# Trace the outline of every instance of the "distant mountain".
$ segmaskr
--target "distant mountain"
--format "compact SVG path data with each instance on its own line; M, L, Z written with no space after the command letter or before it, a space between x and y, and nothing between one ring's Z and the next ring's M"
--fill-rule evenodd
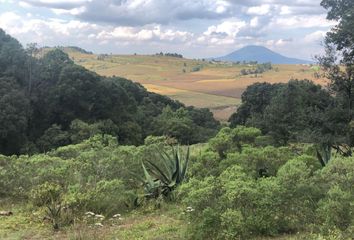
M274 64L305 64L314 63L310 61L293 58L286 57L275 52L265 47L261 46L256 46L250 45L252 46L247 46L242 48L222 57L214 58L216 60L236 62L239 61L248 61L246 62L252 61L256 61L260 63L270 62Z

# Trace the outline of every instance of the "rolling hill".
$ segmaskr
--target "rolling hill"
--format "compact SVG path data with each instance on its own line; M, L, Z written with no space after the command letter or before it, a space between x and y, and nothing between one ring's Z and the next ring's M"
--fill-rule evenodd
M61 49L68 53L72 60L76 63L103 76L120 76L140 83L149 91L161 94L180 101L188 106L205 107L210 109L218 120L225 121L234 112L241 101L241 96L244 90L250 85L257 82L284 83L291 79L308 79L312 80L318 84L323 84L324 80L313 77L318 69L310 66L295 64L287 64L274 65L272 70L256 75L252 74L243 76L240 73L242 69L252 69L255 67L248 64L240 64L180 58L166 56L148 55L106 55L88 54L71 47L62 47Z
M293 58L286 57L271 50L267 48L262 46L257 46L251 45L242 48L222 57L214 58L217 60L235 62L241 61L239 62L245 61L249 62L250 61L256 61L259 63L263 63L270 62L274 64L306 64L313 63L310 61Z

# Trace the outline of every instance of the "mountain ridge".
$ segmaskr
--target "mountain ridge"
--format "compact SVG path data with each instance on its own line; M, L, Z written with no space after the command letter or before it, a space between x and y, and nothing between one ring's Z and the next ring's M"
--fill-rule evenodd
M284 56L269 49L263 46L255 45L248 45L229 54L219 57L213 59L217 60L234 62L241 61L256 61L259 63L263 63L270 62L274 64L308 64L313 63L312 61L294 58Z

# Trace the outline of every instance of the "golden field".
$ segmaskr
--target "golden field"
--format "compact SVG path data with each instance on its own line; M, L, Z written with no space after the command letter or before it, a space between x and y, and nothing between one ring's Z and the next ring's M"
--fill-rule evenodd
M187 105L210 108L213 112L216 118L225 121L232 114L240 103L240 97L247 86L257 82L284 83L292 79L308 79L322 85L326 80L314 77L319 68L306 65L273 65L273 69L262 74L241 76L240 71L244 69L252 68L252 66L246 65L239 65L228 63L218 63L206 60L198 60L152 55L101 55L87 54L76 51L66 50L70 57L78 64L101 75L110 76L120 76L142 84L150 91L169 96L173 99L178 100Z

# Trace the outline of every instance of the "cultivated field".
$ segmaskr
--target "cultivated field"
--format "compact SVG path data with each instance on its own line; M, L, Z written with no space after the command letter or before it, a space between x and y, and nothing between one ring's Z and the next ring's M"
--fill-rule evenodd
M266 82L275 83L286 82L290 79L309 79L320 84L324 84L324 80L314 77L319 67L306 65L273 65L273 69L262 74L241 76L240 70L252 68L252 66L239 64L219 63L206 60L194 60L162 56L140 55L101 55L87 54L70 50L66 51L75 62L101 75L110 76L117 75L141 83L150 91L165 95L189 105L200 107L206 107L211 109L218 120L227 120L229 116L233 113L240 102L240 98L246 87L256 82Z

